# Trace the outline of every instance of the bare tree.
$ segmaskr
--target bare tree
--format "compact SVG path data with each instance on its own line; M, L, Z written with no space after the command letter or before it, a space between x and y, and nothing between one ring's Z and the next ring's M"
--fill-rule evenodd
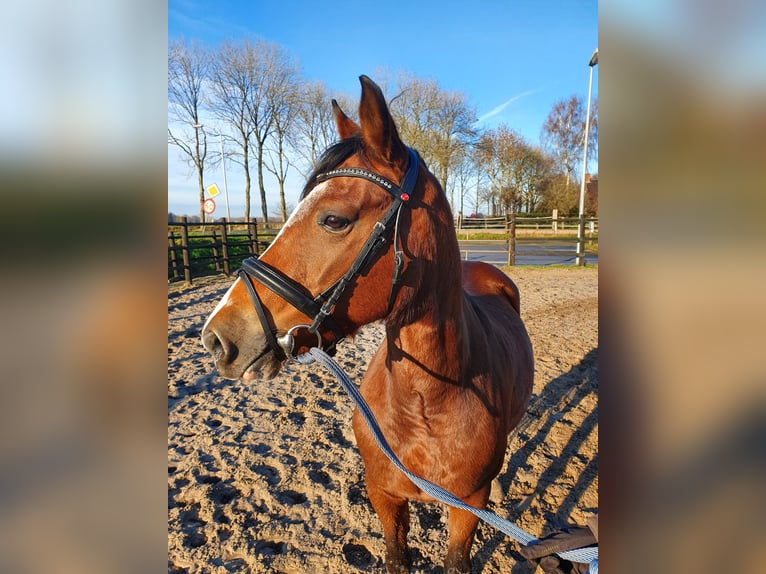
M500 163L498 159L499 151L499 147L497 130L488 130L482 134L474 148L474 157L480 173L485 174L489 182L489 186L485 189L484 193L480 193L478 178L477 182L476 205L485 195L489 204L494 198L498 194L501 187L501 180ZM478 206L475 211L478 213Z
M491 196L499 201L504 207L507 212L516 211L519 203L518 175L523 165L523 156L526 145L519 134L502 125L495 129L486 131L480 138L476 146L476 157L483 170L487 175L490 182Z
M290 145L294 154L300 161L298 169L305 178L309 175L323 151L336 141L337 133L332 113L331 101L335 98L346 114L352 117L356 111L356 102L347 94L331 93L322 82L304 82L299 88L297 117L290 135Z
M454 213L459 213L464 216L464 207L466 195L472 188L476 181L476 176L477 166L473 160L470 148L466 147L459 150L453 170L454 176L451 180L449 195L450 203ZM457 203L454 196L457 190Z
M204 205L204 168L207 156L207 142L200 115L204 101L204 85L208 75L211 61L209 52L201 45L195 41L188 43L184 40L174 40L170 46L168 56L168 113L170 121L183 126L175 133L168 127L168 142L181 150L188 164L196 170L198 182L200 207L200 221L205 222Z
M239 147L236 160L243 166L245 177L245 217L249 219L251 208L251 189L252 183L250 170L254 158L261 204L261 210L264 221L268 220L268 209L264 176L264 172L267 150L267 142L275 129L276 117L283 109L285 78L294 78L297 74L296 67L285 51L278 46L260 39L246 39L235 43L225 42L217 49L212 75L213 93L211 105L216 115L228 124Z
M460 154L477 135L473 125L477 119L475 109L470 105L467 97L459 92L449 92L442 89L435 80L418 78L410 74L402 73L397 80L396 93L391 99L391 110L397 123L397 127L403 140L418 150L437 176L446 191L448 184L448 177L451 169L459 163Z
M532 212L539 208L555 175L553 159L541 149L531 145L519 134L503 125L483 133L475 147L473 157L480 171L486 175L490 183L490 199L501 204L506 213L523 211Z
M541 130L541 140L544 145L551 153L565 174L566 183L567 187L575 177L576 168L583 155L583 149L585 133L586 110L583 100L574 94L567 100L560 100L555 103ZM595 151L598 137L597 121L597 102L592 109L588 140L589 151Z
M528 146L522 160L523 167L518 180L521 196L522 211L533 214L540 207L546 191L551 184L554 174L554 160L540 148L532 146Z
M269 99L272 110L273 122L273 128L270 134L270 145L265 154L265 166L275 177L279 186L280 214L282 223L287 220L287 208L285 200L285 183L288 171L292 165L287 151L290 134L296 122L299 109L298 92L298 79L297 68L286 65L274 70L274 76Z
M280 107L276 102L282 97L281 88L284 84L285 75L297 74L297 67L285 50L276 44L257 39L254 43L247 41L246 46L253 54L255 65L256 89L248 100L248 110L254 129L253 135L256 146L258 182L261 202L262 213L264 221L268 221L268 210L264 178L264 166L267 141L275 128L275 116Z
M215 115L229 127L231 138L238 149L230 158L242 166L245 179L245 219L250 219L250 203L251 181L250 166L254 128L249 113L247 102L256 88L252 53L248 52L244 45L225 42L218 46L213 59L211 74L211 107Z
M489 184L487 184L488 180L486 173L482 169L476 157L473 161L476 167L475 172L476 179L473 200L473 213L479 213L481 203L485 198L485 197L491 193ZM476 147L473 148L473 153L476 154Z

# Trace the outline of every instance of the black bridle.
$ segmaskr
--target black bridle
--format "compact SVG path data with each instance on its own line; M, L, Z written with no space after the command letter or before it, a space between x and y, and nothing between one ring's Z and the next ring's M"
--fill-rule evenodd
M351 283L375 261L386 243L391 229L394 228L394 265L387 314L392 310L403 262L403 254L398 248L398 224L401 207L409 202L417 180L419 167L419 155L408 147L409 164L399 187L386 178L368 170L352 167L334 169L316 176L316 181L321 182L337 177L357 177L374 183L392 195L393 201L382 217L374 226L369 237L346 273L322 293L313 298L305 288L277 269L263 262L259 258L251 257L244 260L238 274L245 285L258 316L270 348L279 359L293 358L294 333L301 328L317 336L317 347L322 348L322 339L318 328L324 324L333 332L335 338L325 351L332 353L344 334L337 322L331 314L336 304ZM299 324L292 327L282 336L277 337L276 328L272 326L261 301L249 278L255 279L308 317L313 317L311 324Z

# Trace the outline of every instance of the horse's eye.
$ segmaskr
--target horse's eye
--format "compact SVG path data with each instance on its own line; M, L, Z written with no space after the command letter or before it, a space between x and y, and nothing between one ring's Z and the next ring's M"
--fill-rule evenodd
M338 231L344 229L350 223L348 219L339 216L333 215L327 215L322 222L322 225L328 229L334 231Z

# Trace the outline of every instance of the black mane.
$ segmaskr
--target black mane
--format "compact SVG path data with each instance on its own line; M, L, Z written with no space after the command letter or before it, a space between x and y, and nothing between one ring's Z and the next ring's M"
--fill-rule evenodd
M352 155L358 152L362 149L362 141L360 136L353 136L336 143L327 148L319 159L307 181L300 196L300 200L303 200L313 187L317 176L335 168L342 162Z

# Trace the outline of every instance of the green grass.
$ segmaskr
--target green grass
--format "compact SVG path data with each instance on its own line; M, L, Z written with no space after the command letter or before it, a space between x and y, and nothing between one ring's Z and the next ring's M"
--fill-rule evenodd
M218 272L223 269L223 253L221 245L221 235L217 233L216 242L218 253L218 268L214 256L213 239L211 234L202 234L198 233L189 233L191 277L197 277ZM230 233L228 237L228 250L230 270L235 270L245 258L251 255L248 236L243 233ZM183 257L180 245L180 234L176 234L176 263L178 267L178 272L183 276ZM168 249L168 279L173 277L171 254ZM263 236L259 235L259 245L262 250L263 246L260 242L271 238L271 236Z
M507 240L508 238L507 234L503 233L476 232L466 233L460 232L456 234L458 240Z

